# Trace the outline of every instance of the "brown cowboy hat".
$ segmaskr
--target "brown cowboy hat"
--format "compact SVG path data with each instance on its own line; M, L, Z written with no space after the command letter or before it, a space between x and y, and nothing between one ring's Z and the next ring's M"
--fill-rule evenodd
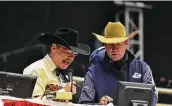
M75 52L80 53L78 54L89 55L90 53L90 47L88 45L84 44L78 42L79 37L79 33L75 30L68 28L59 28L59 30L58 28L54 34L42 33L40 37L39 35L39 41L43 44L47 45L51 45L53 43L59 44L64 46L70 49Z
M93 33L100 42L107 43L119 43L127 40L133 37L140 32L138 31L136 31L132 32L128 37L126 34L126 30L124 26L119 22L109 22L105 28L105 32L104 33L105 35L103 36Z

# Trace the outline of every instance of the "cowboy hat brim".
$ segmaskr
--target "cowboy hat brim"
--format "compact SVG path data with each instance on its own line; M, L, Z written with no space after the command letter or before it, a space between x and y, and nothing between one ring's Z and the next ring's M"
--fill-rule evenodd
M40 35L42 36L39 37L39 41L43 44L47 45L51 45L53 43L59 44L66 47L79 54L88 55L90 54L90 47L88 45L80 43L78 43L76 47L70 45L63 39L57 36L52 35L54 34L48 34L44 33Z
M88 45L80 43L79 42L77 47L71 46L70 47L72 50L80 54L87 55L89 55L91 50L90 51L90 47Z
M139 31L136 31L132 32L129 36L125 37L115 38L107 38L103 36L93 33L100 42L105 43L120 43L125 41L133 37L139 33Z

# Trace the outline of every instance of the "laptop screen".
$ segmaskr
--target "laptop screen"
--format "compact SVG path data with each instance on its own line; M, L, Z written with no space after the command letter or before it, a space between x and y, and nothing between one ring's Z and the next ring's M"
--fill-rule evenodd
M36 81L37 77L35 76L31 76L20 74L12 73L8 72L4 72L0 71L0 95L10 96L14 97L23 98L31 98L32 96L33 91Z

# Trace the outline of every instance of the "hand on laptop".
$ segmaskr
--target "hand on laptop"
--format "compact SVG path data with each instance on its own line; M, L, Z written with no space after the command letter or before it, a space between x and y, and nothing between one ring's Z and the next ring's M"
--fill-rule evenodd
M107 96L103 96L100 100L99 104L102 105L106 105L111 102L113 102L113 99L110 97L106 95Z

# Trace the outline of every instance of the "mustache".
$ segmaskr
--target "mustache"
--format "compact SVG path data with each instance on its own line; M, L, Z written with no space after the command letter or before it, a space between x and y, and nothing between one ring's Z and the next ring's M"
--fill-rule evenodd
M117 53L118 51L117 50L113 50L113 51L110 52L112 53Z

